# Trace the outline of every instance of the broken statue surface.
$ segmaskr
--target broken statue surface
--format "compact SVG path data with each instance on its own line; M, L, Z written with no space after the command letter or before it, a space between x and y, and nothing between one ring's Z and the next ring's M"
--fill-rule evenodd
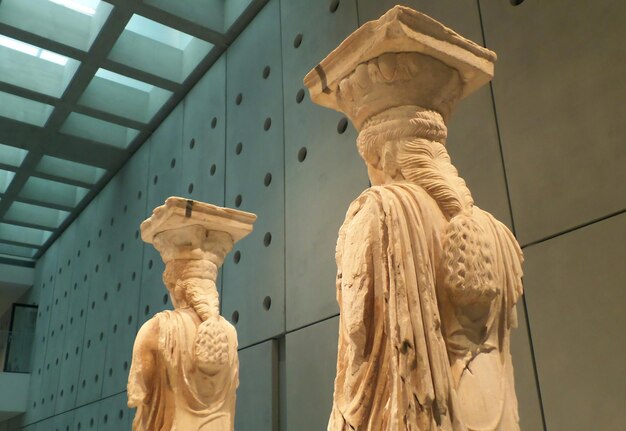
M234 427L235 401L238 377L237 335L234 327L219 315L219 300L215 282L219 268L222 264L225 256L236 242L251 232L256 215L171 196L164 205L155 209L151 217L141 224L142 239L156 247L165 263L163 278L175 309L158 313L142 326L136 337L128 384L128 406L138 408L133 423L133 431L232 431Z
M474 204L471 193L451 162L446 149L446 123L458 101L491 80L496 54L471 42L427 16L398 5L376 21L365 23L304 78L314 102L347 114L358 131L357 149L366 164L372 185L351 204L339 233L336 254L337 267L337 299L341 310L337 370L329 430L393 431L519 431L510 346L510 330L517 325L515 305L522 293L522 253L510 230Z

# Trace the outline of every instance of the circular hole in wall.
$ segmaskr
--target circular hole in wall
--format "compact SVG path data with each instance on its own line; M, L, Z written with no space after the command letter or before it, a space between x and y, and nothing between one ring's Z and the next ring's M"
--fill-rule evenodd
M190 149L193 149L195 146L195 140L193 137L190 141L189 146Z
M330 3L329 7L329 11L332 13L336 12L337 8L338 9L340 1L338 0L332 0Z
M231 321L234 323L232 324L237 324L239 320L239 313L236 309L232 314Z
M234 253L233 258L233 260L235 264L239 263L241 258L241 254L239 250L238 250Z
M272 238L272 236L270 232L267 232L264 236L263 242L265 246L266 247L267 247L271 244Z
M237 208L241 206L242 202L242 198L241 194L240 194L236 196L235 201L235 205Z
M264 124L264 130L267 131L271 128L271 122L272 124L271 117L270 119L269 117L265 119Z
M216 165L214 164L212 164L210 168L210 174L211 176L215 175L216 169Z
M217 119L218 118L214 117L213 118L211 121L211 128L214 129L217 125Z
M243 98L242 93L238 93L235 99L235 101L236 105L240 105L242 102Z
M298 104L302 102L304 99L305 93L304 89L299 89L296 95L296 101Z
M299 48L302 42L303 37L304 36L300 33L295 36L293 43L294 48Z
M243 146L242 142L240 142L236 144L235 150L235 154L237 155L241 154Z
M267 188L271 183L272 179L272 175L271 173L267 173L264 178L264 184Z
M339 120L337 127L337 131L339 134L343 134L346 130L348 125L348 120L344 117Z
M263 70L262 75L263 79L267 79L269 76L271 71L269 66L265 66Z
M303 162L306 159L307 155L307 151L306 147L302 147L299 151L297 156L299 162Z
M191 194L193 192L194 188L193 182L192 184L191 182L188 186L188 193Z

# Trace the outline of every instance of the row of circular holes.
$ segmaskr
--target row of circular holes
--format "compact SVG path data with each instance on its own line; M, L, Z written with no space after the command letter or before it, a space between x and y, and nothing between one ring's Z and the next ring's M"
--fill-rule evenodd
M124 418L124 412L121 408L118 413L118 416L120 420ZM91 429L95 425L95 421L94 418L90 418L89 425ZM103 422L105 425L108 421L108 414L103 415ZM77 430L81 430L82 424L81 426L81 422L77 422ZM68 424L65 429L66 431L70 431L70 427ZM55 431L63 431L58 429L60 428L56 428Z

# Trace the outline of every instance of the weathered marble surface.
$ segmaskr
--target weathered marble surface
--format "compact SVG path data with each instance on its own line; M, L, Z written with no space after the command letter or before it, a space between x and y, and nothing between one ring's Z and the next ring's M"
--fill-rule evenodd
M431 18L407 8L396 6L376 21L365 23L305 77L305 83L314 102L347 114L358 131L357 148L366 165L372 185L350 205L337 242L337 298L341 309L337 374L329 430L392 430L519 431L517 407L509 346L511 329L516 326L515 304L522 293L522 252L510 231L488 213L475 206L471 194L449 158L445 147L447 132L446 123L458 101L491 80L496 54L466 39Z
M235 402L238 383L237 335L234 327L219 314L219 300L215 282L218 271L226 255L237 241L249 234L257 216L253 214L171 196L141 226L142 239L156 247L165 263L163 278L175 309L158 313L143 325L136 337L128 385L128 406L138 408L133 424L133 431L180 430L230 431L234 429Z

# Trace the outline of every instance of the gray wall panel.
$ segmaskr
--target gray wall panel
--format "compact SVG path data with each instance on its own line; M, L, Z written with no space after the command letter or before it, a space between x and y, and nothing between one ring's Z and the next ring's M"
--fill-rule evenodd
M184 105L182 164L181 196L190 197L197 200L221 206L224 205L225 157L226 127L225 97L226 75L226 59L223 55L190 92L185 98Z
M106 302L109 316L107 329L106 348L103 376L102 398L125 390L130 362L131 353L137 326L137 311L139 306L140 280L144 246L139 236L139 225L145 217L149 151L147 147L142 147L111 182L118 184L114 187L125 190L118 194L123 197L116 205L115 226L111 250L106 255L107 261L110 254L115 266L115 271L105 285ZM120 244L124 244L123 251Z
M278 425L278 409L277 340L271 340L239 351L240 374L240 385L237 392L237 399L235 425L236 431L269 431L276 430Z
M183 106L179 105L166 119L151 137L150 146L148 185L148 195L146 213L147 218L157 206L161 206L168 197L180 195L181 188L182 158ZM152 245L146 244L144 247L141 284L140 304L138 317L140 325L160 311L171 308L171 303L165 287L162 282L162 274L164 266L159 254Z
M552 431L615 430L622 428L626 420L626 411L623 407L626 346L623 332L626 322L623 306L626 302L626 268L624 264L626 257L626 213L524 249L526 256L525 280L528 308L548 429Z
M254 20L230 47L226 55L227 87L226 99L227 117L226 174L226 206L253 212L258 216L253 233L236 245L224 264L223 279L222 313L233 322L235 311L239 316L236 326L241 347L279 335L284 331L284 195L282 73L280 45L279 0L271 0L259 13ZM268 173L272 180L266 186L265 179ZM242 99L238 105L238 94Z
M79 385L80 369L87 314L92 272L91 260L87 245L94 233L92 219L97 211L97 206L95 201L87 207L74 224L76 229L75 239L70 265L72 272L69 289L69 297L68 312L62 350L63 355L57 392L55 409L56 413L63 412L75 407Z
M282 45L284 64L286 217L287 242L286 247L286 322L287 330L292 330L338 313L335 295L335 268L334 253L337 233L350 202L368 185L366 169L357 152L355 142L356 134L351 125L341 134L337 129L343 115L313 104L304 88L303 77L351 32L357 27L356 2L343 0L334 13L330 11L328 2L298 0L281 2ZM298 35L302 36L302 43L297 48L293 42ZM300 163L299 154L306 149L306 158Z
M333 388L336 366L339 317L335 317L287 334L285 342L286 393L285 404L281 408L286 409L286 425L285 430L316 431L326 429L332 406Z
M494 84L495 98L517 232L522 242L526 244L625 208L626 184L626 147L623 142L626 126L623 116L626 87L623 77L626 73L626 64L623 60L623 40L626 36L624 22L626 3L618 1L572 2L565 0L543 1L527 1L515 8L505 1L480 1L483 12L485 35L488 46L500 54Z
M533 360L530 340L527 328L527 321L523 305L520 299L517 305L518 327L513 330L511 338L511 352L513 360L515 384L517 396L521 430L525 431L545 431L543 427L541 408L541 404L533 365Z
M104 399L98 403L98 431L115 431L130 430L132 422L132 412L127 409L126 404L127 401L126 392Z
M74 411L74 415L73 426L72 430L77 431L97 431L98 427L98 415L99 403L93 403L79 408Z

